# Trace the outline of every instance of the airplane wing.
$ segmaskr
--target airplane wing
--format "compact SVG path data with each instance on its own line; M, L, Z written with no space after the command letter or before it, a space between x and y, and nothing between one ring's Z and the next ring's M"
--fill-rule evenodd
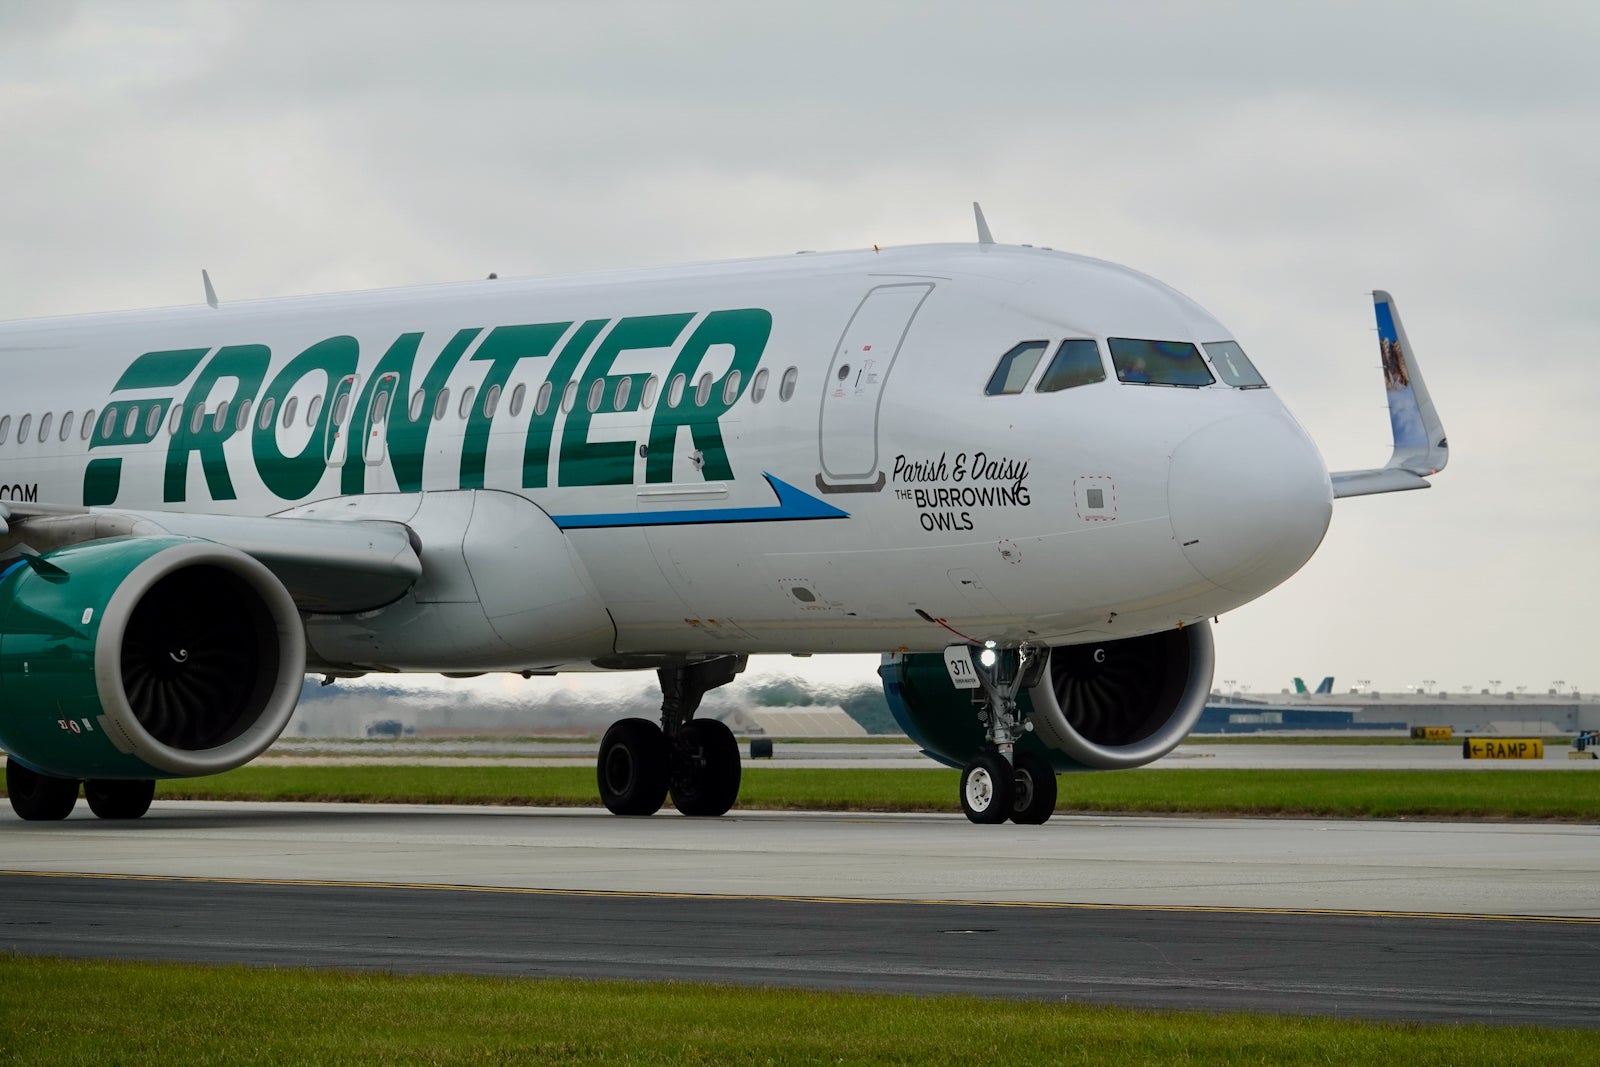
M416 536L405 524L390 521L255 517L24 504L0 501L0 557L38 553L75 544L115 537L185 536L213 542L240 550L266 566L285 586L300 609L316 613L341 613L372 609L394 601L421 576L422 568Z
M1393 440L1392 456L1384 467L1364 470L1333 472L1331 476L1335 498L1429 488L1427 477L1444 469L1448 459L1447 437L1430 397L1392 297L1381 289L1373 294Z

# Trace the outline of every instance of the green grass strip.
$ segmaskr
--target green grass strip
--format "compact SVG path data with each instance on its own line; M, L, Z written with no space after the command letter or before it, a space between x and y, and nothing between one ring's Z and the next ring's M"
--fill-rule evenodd
M1083 1064L1153 1062L1195 1064L1546 1064L1594 1062L1597 1035L1592 1032L1146 1011L956 997L913 997L635 983L368 974L113 962L80 962L0 956L0 1062L61 1065L148 1064L522 1064Z
M1581 771L1252 770L1184 769L1062 775L1058 812L1211 814L1397 818L1416 817L1600 821L1600 774ZM336 765L332 766L251 766L216 776L160 782L157 798L268 801L302 800L369 802L592 806L598 803L594 772L590 767ZM957 810L958 772L944 769L789 769L758 767L745 770L738 805L743 809L912 812Z

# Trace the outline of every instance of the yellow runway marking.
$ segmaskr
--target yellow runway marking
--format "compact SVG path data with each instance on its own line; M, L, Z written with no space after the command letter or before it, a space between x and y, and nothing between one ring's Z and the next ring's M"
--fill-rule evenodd
M1310 908L1068 902L997 901L949 899L885 898L760 894L688 893L684 892L568 889L437 883L418 883L323 879L285 879L0 869L0 876L83 879L256 886L388 889L624 899L879 905L963 907L1071 911L1127 911L1157 913L1317 917L1534 923L1600 926L1600 917Z

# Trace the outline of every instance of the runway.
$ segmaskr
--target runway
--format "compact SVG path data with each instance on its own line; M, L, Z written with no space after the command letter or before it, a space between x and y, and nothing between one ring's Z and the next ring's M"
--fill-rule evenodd
M974 827L960 817L753 813L716 820L618 819L588 810L162 802L139 823L114 824L79 816L58 825L0 819L0 948L15 952L506 974L668 978L789 986L1044 997L1129 1004L1440 1020L1470 1019L1600 1026L1600 986L1592 964L1600 945L1600 829L1586 826L1282 820L1059 817L1043 827Z

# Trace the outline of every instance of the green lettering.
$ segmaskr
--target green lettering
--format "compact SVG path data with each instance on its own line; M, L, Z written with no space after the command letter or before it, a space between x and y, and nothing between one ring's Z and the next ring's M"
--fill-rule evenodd
M334 406L330 395L318 414L318 421L301 451L292 456L285 455L277 441L281 418L275 418L264 428L256 421L252 439L252 451L257 471L267 488L282 499L297 500L309 495L321 480L327 468L325 445L329 420ZM284 401L300 382L309 375L322 374L327 377L329 395L336 383L356 371L360 346L354 337L342 335L317 342L298 355L275 377L261 402L272 400L275 412L282 412Z
M170 502L185 501L190 454L198 452L211 499L220 501L236 499L224 453L224 444L235 433L236 421L234 414L240 404L253 399L259 391L270 361L270 351L266 346L246 344L223 347L205 366L191 389L184 408L182 423L170 440L165 471L164 500ZM229 413L220 426L209 412L196 431L190 414L198 407L206 405L217 382L230 377L238 383L229 399Z
M523 466L523 487L542 488L548 485L549 456L554 424L559 412L562 395L578 363L608 319L594 319L583 322L573 332L552 365L544 381L551 386L549 402L543 413L537 410L537 403L530 420L525 443Z
M587 401L591 389L598 382L608 410L618 382L627 375L608 374L616 357L627 350L667 348L673 344L694 316L689 313L633 317L619 320L602 342L586 367L577 392L577 402L564 421L560 459L559 485L627 485L633 483L636 440L589 442L588 433L592 417ZM631 389L623 410L637 412L642 389Z
M154 351L141 354L115 384L114 391L177 386L191 374L204 356L209 352L209 348Z
M657 405L650 433L646 471L646 482L669 482L673 479L674 453L680 429L688 428L695 447L703 455L702 473L707 480L727 480L733 477L723 441L719 420L741 396L762 356L771 333L772 321L769 311L753 308L710 312L685 343L666 380L667 387L678 374L685 375L687 385L681 402L675 409L663 401ZM698 369L707 351L716 344L728 344L734 347L734 357L727 372L713 383L709 399L703 407L695 404L692 394ZM723 394L728 380L735 372L740 376L733 396L725 400Z
M519 360L546 358L570 326L570 322L530 325L500 326L491 331L473 354L473 361L488 361L490 365L480 386L478 396L468 417L460 465L460 488L483 488L486 461L492 418L484 413L485 397L491 389L502 390Z

